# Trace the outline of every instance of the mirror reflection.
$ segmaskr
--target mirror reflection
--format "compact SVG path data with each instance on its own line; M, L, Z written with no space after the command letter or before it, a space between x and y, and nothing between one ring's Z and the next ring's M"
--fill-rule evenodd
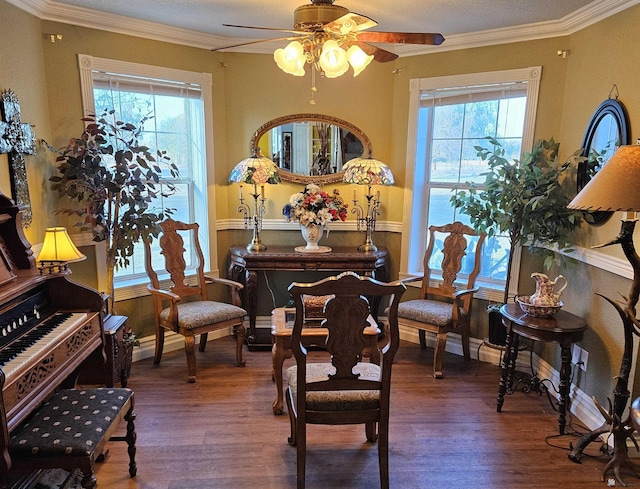
M284 180L302 183L313 183L321 184L339 182L342 178L342 167L348 160L370 154L370 144L368 138L358 128L347 122L336 118L319 114L298 114L278 118L263 125L255 134L251 144L253 148L258 147L262 155L271 159L280 170L280 176Z

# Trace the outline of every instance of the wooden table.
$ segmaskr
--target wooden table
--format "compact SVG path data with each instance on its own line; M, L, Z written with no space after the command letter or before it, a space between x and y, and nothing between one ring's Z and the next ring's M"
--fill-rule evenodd
M276 385L277 394L272 406L274 415L283 415L283 400L284 396L282 368L285 360L292 357L291 342L292 322L295 318L295 308L277 308L272 311L271 320L272 324L271 328L272 342L272 378ZM368 319L371 326L365 328L366 344L362 354L364 358L369 358L369 362L380 364L380 353L378 345L378 337L380 331L371 315ZM328 333L328 329L319 327L320 322L315 322L302 329L302 340L304 347L317 346L324 347ZM291 319L287 320L287 314Z
M560 434L564 434L566 423L566 412L569 399L570 379L571 343L581 341L588 325L580 318L568 312L561 310L553 318L539 318L526 315L516 303L503 305L500 310L507 330L506 349L503 358L497 400L497 411L501 412L504 401L504 394L513 386L514 373L518 352L519 335L533 340L557 342L561 348L561 361L558 408L559 415L558 424Z
M330 253L312 253L296 252L292 246L280 246L270 245L266 251L252 252L247 250L246 245L233 245L230 249L230 264L228 272L228 278L245 284L245 297L244 306L249 316L249 330L246 338L249 346L256 345L256 323L258 291L258 271L290 271L294 272L317 271L335 272L350 271L371 276L380 281L388 282L388 252L386 248L379 247L376 252L358 252L356 247L334 247ZM376 317L378 306L378 302L372 302L372 312ZM265 345L270 346L270 342Z

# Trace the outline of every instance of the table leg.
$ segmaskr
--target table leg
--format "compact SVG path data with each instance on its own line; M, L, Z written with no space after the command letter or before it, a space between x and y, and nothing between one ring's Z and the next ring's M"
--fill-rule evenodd
M512 383L513 373L508 370L513 367L514 363L510 361L513 353L512 344L516 335L512 331L511 323L504 322L507 328L507 332L505 350L501 363L501 374L498 391L497 400L497 412L501 412L504 401L504 396L510 386L510 380Z
M519 351L519 340L520 338L518 334L512 331L511 351L509 357L509 361L507 373L507 392L512 394L517 362L517 358Z
M569 400L570 380L570 364L571 356L570 345L561 344L561 364L559 390L559 400L558 405L559 419L558 417L559 434L563 435L565 431L566 421L566 411Z
M245 307L249 316L249 329L247 337L248 343L254 343L256 340L256 331L257 299L257 294L258 276L256 271L246 270L246 280L245 284L246 302Z
M283 337L276 337L272 347L272 377L276 385L277 396L273 403L272 407L274 415L283 415L283 400L284 396L283 391L283 378L282 369L285 359L289 358L293 355L290 349L285 348Z

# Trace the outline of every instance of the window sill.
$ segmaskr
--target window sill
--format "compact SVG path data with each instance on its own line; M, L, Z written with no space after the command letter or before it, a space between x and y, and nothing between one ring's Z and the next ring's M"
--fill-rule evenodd
M147 289L147 285L149 284L149 279L135 279L118 282L115 287L115 298L116 302L137 298L150 295ZM160 275L159 276L161 288L168 289L172 284L168 274ZM196 284L196 275L186 276L185 281L188 285L192 285ZM212 272L206 273L205 271L205 275L214 276L218 277L218 274Z

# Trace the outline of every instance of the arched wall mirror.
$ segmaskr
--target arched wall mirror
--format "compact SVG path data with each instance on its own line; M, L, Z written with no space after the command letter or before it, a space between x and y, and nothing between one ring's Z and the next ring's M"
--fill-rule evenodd
M371 155L371 144L367 136L358 128L349 122L330 116L319 114L294 114L277 118L262 125L255 133L251 141L251 150L259 149L260 153L269 158L278 166L280 175L283 180L298 183L315 183L319 185L340 182L343 176L342 167L351 158Z
M596 108L587 126L582 143L582 156L588 159L579 164L577 175L577 191L580 191L609 159L620 145L628 145L631 138L627 112L623 104L616 99L607 99ZM613 212L598 211L593 213L594 221L590 224L597 225L603 225L611 216Z

